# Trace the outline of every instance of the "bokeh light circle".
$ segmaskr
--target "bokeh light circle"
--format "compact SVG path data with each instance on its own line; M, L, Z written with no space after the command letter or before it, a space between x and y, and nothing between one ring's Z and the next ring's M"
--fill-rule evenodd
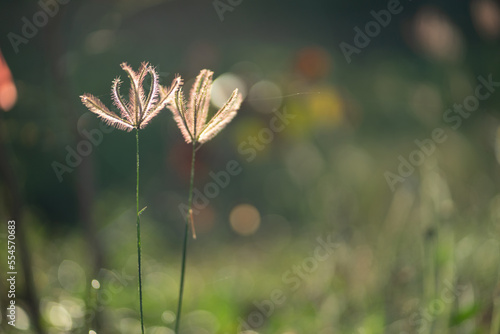
M258 82L250 88L248 99L248 101L253 108L257 111L265 113L272 112L281 107L283 99L283 95L282 91L278 85L270 81L263 80Z
M241 204L234 207L231 212L229 218L232 229L239 235L246 236L254 234L258 230L261 221L261 217L259 211L253 206L249 204Z
M247 88L245 82L236 75L232 73L224 73L218 77L214 80L211 92L211 103L218 108L221 108L227 101L236 87L242 95L244 99L247 94Z

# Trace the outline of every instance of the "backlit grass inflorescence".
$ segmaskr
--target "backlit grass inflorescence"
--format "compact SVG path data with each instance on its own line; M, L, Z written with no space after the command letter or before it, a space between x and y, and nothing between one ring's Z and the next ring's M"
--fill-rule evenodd
M177 90L181 83L180 77L176 77L169 88L164 87L159 84L158 75L153 67L144 61L136 73L126 62L121 64L122 69L126 71L130 80L129 102L125 102L120 93L121 78L117 77L113 82L111 92L113 104L120 112L121 117L111 111L96 97L90 94L85 94L80 97L84 105L92 112L96 114L108 124L122 130L130 131L133 129L143 129L166 105L171 94ZM147 75L150 75L151 82L147 96L144 88L144 81Z
M223 107L213 116L211 120L207 123L207 119L211 94L213 72L209 70L203 69L197 77L191 90L188 103L186 103L183 92L181 87L174 92L172 101L169 102L167 106L172 112L175 120L183 136L187 143L193 142L202 144L211 139L225 127L236 115L242 101L242 96L236 88L230 97Z

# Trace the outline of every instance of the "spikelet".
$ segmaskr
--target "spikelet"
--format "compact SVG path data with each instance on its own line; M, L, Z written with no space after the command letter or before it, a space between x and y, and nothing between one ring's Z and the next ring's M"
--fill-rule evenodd
M158 75L153 67L144 61L136 73L128 64L123 63L119 66L126 72L130 80L129 100L125 102L120 93L120 89L121 81L119 77L114 80L112 84L111 91L112 100L114 105L120 112L121 117L109 110L99 99L92 95L86 94L80 96L83 104L92 112L96 114L108 124L114 126L119 129L129 131L133 129L143 129L149 122L154 117L165 107L168 102L170 97L179 87L181 83L181 79L176 77L169 88L165 88L159 84ZM144 89L144 80L148 74L151 78L151 82L147 96Z
M238 89L235 89L232 94L230 98L226 103L216 114L204 128L201 132L198 140L201 144L211 139L216 135L235 117L237 112L240 107L242 100L242 96L238 93Z
M177 91L182 81L178 75L173 81L170 87L163 87L158 84L160 93L159 96L151 97L152 100L151 107L147 108L145 114L141 123L141 129L145 127L149 122L153 118L164 108L165 108L169 100L170 96Z
M186 109L186 102L183 94L182 89L179 88L174 94L174 98L172 100L167 106L173 113L174 120L179 128L186 142L189 143L193 141L193 137L189 128L189 124L193 124L189 122L190 117L185 115Z
M208 113L211 94L212 78L214 72L207 70L202 70L198 76L191 90L190 95L190 102L188 106L189 109L194 111L193 113L194 123L193 127L195 132L195 137L200 133L206 121Z
M116 77L113 81L111 94L113 103L120 111L122 117L131 123L132 121L129 110L126 106L126 104L123 100L123 98L120 93L120 86L122 82L121 83L120 77Z
M83 94L81 98L82 103L92 112L96 114L107 124L115 127L121 130L131 131L134 127L129 122L119 117L113 113L109 111L103 103L96 97L92 95L88 94Z

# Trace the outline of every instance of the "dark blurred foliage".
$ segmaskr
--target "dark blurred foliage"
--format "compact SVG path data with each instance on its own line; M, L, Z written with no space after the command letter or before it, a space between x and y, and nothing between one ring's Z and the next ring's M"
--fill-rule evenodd
M362 119L355 119L355 134L362 136L385 136L389 141L396 136L425 126L409 113L403 101L394 103L388 108L377 101L377 90L391 89L373 86L398 84L394 82L374 83L378 76L390 78L398 75L408 81L430 80L438 85L449 80L448 75L453 68L470 73L498 73L498 43L480 39L471 19L470 3L449 1L403 2L403 13L393 16L391 23L359 55L353 54L353 64L346 65L338 45L343 41L353 44L354 26L361 26L372 19L369 12L386 8L388 2L287 1L243 2L232 11L225 12L221 23L211 1L73 1L59 7L59 12L15 53L6 33L13 32L21 35L22 17L30 19L41 8L36 2L2 1L0 45L19 87L20 100L16 108L4 116L19 166L27 201L43 214L49 225L74 225L78 217L73 186L76 173L64 173L64 182L58 183L51 166L52 161L64 161L67 152L65 146L76 148L76 122L87 111L80 105L78 96L84 92L91 92L107 100L111 80L120 74L119 63L125 61L135 65L146 60L157 66L166 85L176 72L191 79L199 69L208 67L221 74L243 60L256 63L265 76L280 76L286 82L294 72L294 61L301 49L317 45L330 54L334 63L321 80L333 83L342 91L347 91L362 109ZM411 46L410 25L417 11L427 6L438 9L459 29L465 50L459 62L434 61L417 56ZM143 156L143 174L153 176L170 189L182 191L186 180L179 178L171 163L177 159L166 160L175 142L182 141L165 111L160 119L152 124L145 133ZM133 137L116 131L104 138L104 145L93 148L99 188L112 187L126 192L133 180L133 168L127 168L133 161ZM200 156L210 169L217 169L216 162L235 155L234 145L226 144L229 130ZM96 129L97 121L88 116L84 126ZM443 88L443 106L453 103ZM244 107L241 118L250 117L248 108ZM499 99L495 97L485 103L493 106ZM214 150L227 152L222 156L215 154ZM240 185L232 188L239 193Z
M468 257L489 238L498 239L496 204L500 179L498 170L500 93L494 93L455 131L441 119L445 111L474 92L480 75L500 82L499 1L401 1L402 11L347 63L339 45L344 41L354 46L355 26L362 28L373 19L371 12L386 9L388 1L243 1L219 17L212 1L86 1L70 0L15 52L8 33L22 35L23 17L30 21L41 8L37 1L3 0L0 4L0 47L17 88L17 103L10 111L1 113L0 134L7 149L3 158L14 170L24 202L24 218L31 232L36 284L42 297L42 309L63 312L48 295L74 293L87 307L91 302L88 283L103 268L129 268L134 249L133 218L135 171L135 147L133 134L107 128L79 102L81 93L92 93L109 105L111 81L117 76L125 77L118 64L125 61L135 68L144 60L156 66L163 84L169 84L177 72L182 75L187 86L202 68L212 69L219 78L218 97L226 95L225 86L244 85L246 98L236 119L214 139L198 150L195 186L202 191L212 179L210 173L225 170L228 161L236 160L242 169L196 218L201 237L192 243L193 263L202 264L193 282L201 285L187 299L187 308L212 308L224 330L233 330L236 316L253 312L252 299L265 299L287 269L306 254L318 234L334 232L342 246L333 269L321 269L321 279L297 294L297 301L280 314L279 319L290 319L289 327L270 321L270 329L290 333L314 332L321 326L325 334L374 328L373 333L432 299L432 268L441 283L444 276L474 287L475 296L466 296L454 318L457 323L467 323L467 310L476 318L476 328L487 328L492 312L492 288L496 283L490 262L475 262ZM186 201L191 147L186 144L166 109L141 133L141 202L146 206L144 251L152 273L177 278L176 269L183 221L177 205ZM399 154L405 157L416 148L414 140L428 138L435 127L443 127L450 138L392 193L383 175L386 170L397 172ZM240 146L269 126L275 113L285 109L296 117L251 159ZM66 165L66 155L87 140L82 130L99 132L103 137L60 181L54 171L54 161ZM126 319L135 301L132 284L109 307L117 311L107 319ZM161 302L175 298L167 292L149 303L149 323L170 317ZM84 268L85 289L69 284L75 264ZM225 278L232 277L227 286L201 284L201 275ZM260 218L256 226L239 218L255 214ZM85 328L72 313L73 328ZM449 268L456 251L457 255L456 272ZM446 327L447 319L437 321L435 329ZM62 331L67 322L50 324ZM217 273L210 276L212 261ZM328 326L321 321L335 317ZM46 324L54 319L44 315ZM319 319L315 328L311 319Z

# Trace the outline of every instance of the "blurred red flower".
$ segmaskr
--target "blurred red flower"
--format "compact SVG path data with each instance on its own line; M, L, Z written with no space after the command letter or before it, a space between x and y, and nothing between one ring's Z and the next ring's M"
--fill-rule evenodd
M6 62L0 50L0 109L5 111L9 111L15 104L17 99L17 90L15 85L13 81L12 75Z

